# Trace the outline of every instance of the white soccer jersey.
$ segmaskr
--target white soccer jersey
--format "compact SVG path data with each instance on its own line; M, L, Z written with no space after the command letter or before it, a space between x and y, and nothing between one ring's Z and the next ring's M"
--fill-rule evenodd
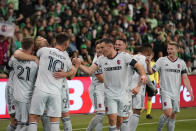
M126 91L128 87L128 71L127 71L129 67L128 65L130 65L134 66L136 62L130 54L123 52L118 52L114 58L112 59L102 56L99 57L95 63L97 66L98 64L98 68L102 69L103 74L104 78L104 82L105 90L107 97L118 98L122 97L123 95L127 95L127 93Z
M97 71L92 74L92 81L91 85L96 86L101 85L99 84L103 84L103 83L99 81L99 80L96 76L96 75L101 74L102 74L102 71L100 67ZM98 59L97 54L94 58L92 63L96 63L95 62L97 59L97 57ZM101 89L99 90L105 90L103 89L105 88Z
M9 76L8 81L6 86L8 86L12 88L13 90L13 82L14 70L13 69L9 72Z
M167 56L166 57L162 57L158 59L153 67L154 72L155 71L158 71L160 75L160 82L159 84L161 92L161 95L166 95L172 99L179 100L180 100L180 93L181 79L181 75L184 73L186 73L186 66L185 62L181 59L179 58L175 61L172 62Z
M35 84L38 89L46 93L60 95L61 90L64 78L59 79L55 79L53 76L53 72L57 72L61 69L66 72L70 69L72 68L72 66L71 61L69 57L66 53L54 48L53 48L44 47L39 50L38 49L37 56L40 58L39 67L37 79Z
M36 61L24 61L18 60L15 58L13 56L9 62L9 66L12 67L13 67L14 71L13 84L13 90L14 88L13 94L15 100L26 103L29 103L31 99L33 93L35 80L36 78L38 67L38 65L34 62Z
M138 84L140 77L140 75L135 71L137 70L133 70L133 75L131 81L129 81L129 85L131 89L136 88ZM140 63L144 68L147 73L147 68L146 61L145 63L146 57L144 55L138 54L136 55L134 55L133 58L139 62L137 63ZM145 89L146 85L142 85L138 94L145 95Z

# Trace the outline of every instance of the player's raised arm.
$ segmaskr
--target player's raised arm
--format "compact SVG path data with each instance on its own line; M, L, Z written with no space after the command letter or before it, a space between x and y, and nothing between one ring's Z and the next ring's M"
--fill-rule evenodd
M188 78L187 74L185 73L182 74L183 81L185 85L185 86L189 92L191 97L191 101L194 101L194 98L193 93L191 89L190 80Z
M34 61L35 61L38 65L39 61L38 57L37 57L33 55L28 54L23 52L23 51L19 49L15 51L13 55L16 59L23 60L25 60L29 61L27 60Z
M152 68L150 64L151 59L148 57L146 58L147 70L149 75L152 75L154 73L156 72L152 69Z

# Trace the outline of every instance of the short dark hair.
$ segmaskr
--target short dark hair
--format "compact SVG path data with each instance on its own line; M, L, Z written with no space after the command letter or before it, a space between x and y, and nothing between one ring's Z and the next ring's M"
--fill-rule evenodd
M33 44L34 46L34 39L30 37L25 37L27 38L23 38L21 46L24 50L26 50L30 49Z
M100 40L96 40L95 43L96 46L101 43L102 43L102 39L98 39Z
M65 33L59 33L56 37L56 41L58 45L60 45L64 44L64 42L69 40L70 39L69 35L68 35Z
M126 39L121 38L117 38L119 39L116 39L115 44L117 40L119 40L126 44L127 43Z
M110 44L114 45L114 41L112 39L106 38L102 38L104 39L100 40L106 44Z

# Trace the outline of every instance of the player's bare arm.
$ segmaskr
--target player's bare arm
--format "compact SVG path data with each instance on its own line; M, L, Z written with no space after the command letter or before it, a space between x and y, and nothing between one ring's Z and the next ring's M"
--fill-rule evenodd
M93 64L89 67L84 65L80 65L79 68L79 69L88 74L91 75L97 70L98 70L98 66L95 64ZM74 65L77 61L81 61L77 58L74 58L72 61Z
M194 101L194 98L193 93L191 89L190 80L188 78L187 74L185 73L183 74L182 75L183 81L185 85L185 86L189 92L191 97L191 101Z
M154 72L155 74L155 72L150 65L151 58L147 57L146 58L147 70L149 75L152 75Z
M147 82L147 78L144 67L140 64L137 62L134 67L135 68L136 68L140 75L140 81L144 84L148 83Z
M16 50L13 55L16 59L22 60L26 60L35 61L39 66L39 60L37 56L32 55L25 53L21 50Z
M142 83L141 81L138 81L138 83L137 87L134 88L130 91L135 95L137 95L139 93Z
M103 74L98 74L96 75L95 75L101 83L104 83Z

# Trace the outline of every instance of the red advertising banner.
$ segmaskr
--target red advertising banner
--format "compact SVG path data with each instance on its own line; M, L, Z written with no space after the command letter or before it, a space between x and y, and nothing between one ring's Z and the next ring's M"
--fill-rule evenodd
M88 89L90 85L91 81L91 78L89 77L76 77L73 79L68 81L69 88L70 106L70 112L71 114L82 113L90 113L94 112L94 107L93 109L92 104L88 93ZM0 118L9 118L9 116L7 112L5 100L5 89L7 81L7 79L0 79ZM190 96L186 88L185 88L183 83L182 82L181 89L181 96L180 106L183 107L189 107L196 106L196 100L192 102L190 102ZM156 96L152 98L152 108L155 109L160 109L161 107L160 99L159 98L159 94L156 95ZM195 97L196 97L196 76L189 76L189 78L191 82L192 89Z

